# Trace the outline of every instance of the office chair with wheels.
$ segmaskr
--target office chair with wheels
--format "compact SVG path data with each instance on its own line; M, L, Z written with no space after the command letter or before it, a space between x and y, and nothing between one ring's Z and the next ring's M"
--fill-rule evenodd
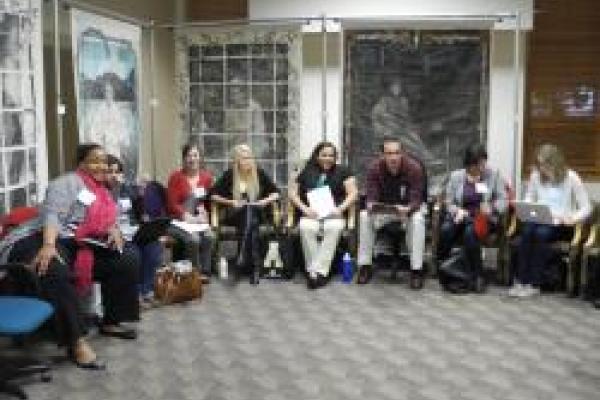
M5 336L19 340L37 330L53 313L52 305L44 301L31 297L0 295L0 336ZM21 399L28 399L22 387L13 381L19 378L35 374L40 374L43 381L50 381L49 366L30 360L23 359L11 360L0 359L0 393L5 393ZM0 272L4 271L5 267L1 267Z

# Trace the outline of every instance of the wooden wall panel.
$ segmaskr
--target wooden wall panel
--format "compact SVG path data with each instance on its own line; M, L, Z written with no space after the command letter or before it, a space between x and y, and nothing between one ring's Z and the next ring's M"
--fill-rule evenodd
M213 0L209 1L203 0L187 0L186 20L191 21L216 20L244 19L248 17L248 9L247 0Z
M530 35L528 46L527 95L525 113L525 147L524 172L528 171L533 160L536 147L543 142L557 143L563 150L570 165L587 178L597 180L600 176L600 10L596 0L536 0L535 5L536 13L534 21L534 29Z

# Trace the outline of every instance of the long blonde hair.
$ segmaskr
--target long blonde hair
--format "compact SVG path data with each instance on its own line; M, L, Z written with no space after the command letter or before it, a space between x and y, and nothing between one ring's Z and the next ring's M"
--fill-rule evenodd
M539 147L536 160L538 164L544 164L552 171L552 181L540 174L540 179L542 182L546 182L554 184L558 184L564 181L567 173L567 167L565 161L564 156L558 147L552 144L544 144Z
M246 192L250 201L256 201L259 195L259 186L257 168L255 159L251 149L247 144L238 144L232 148L233 158L233 198L240 201L241 197L240 184L243 182L246 186ZM252 164L249 175L244 176L240 170L240 162L243 157L250 157L252 160Z

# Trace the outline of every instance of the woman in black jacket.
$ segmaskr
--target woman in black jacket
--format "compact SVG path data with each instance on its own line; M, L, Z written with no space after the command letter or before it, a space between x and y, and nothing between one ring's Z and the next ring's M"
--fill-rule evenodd
M253 152L247 144L239 144L233 148L233 167L225 171L213 187L211 200L228 207L229 211L225 219L225 224L235 226L242 232L238 255L236 261L237 273L244 269L251 269L250 283L258 284L258 274L262 259L261 245L259 235L259 226L266 218L265 209L271 204L279 199L279 191L273 181L262 169L257 167Z

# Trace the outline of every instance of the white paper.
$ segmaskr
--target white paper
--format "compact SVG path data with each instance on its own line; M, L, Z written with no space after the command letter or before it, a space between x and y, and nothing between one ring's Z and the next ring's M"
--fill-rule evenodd
M326 218L334 212L336 208L332 193L329 186L323 186L307 192L307 199L310 207L317 212L318 218Z
M209 224L202 224L188 223L183 221L177 220L173 220L172 219L171 224L189 233L204 232L208 230L209 228Z
M482 182L479 182L475 183L475 189L476 193L481 194L487 194L488 192L488 188L486 184Z

